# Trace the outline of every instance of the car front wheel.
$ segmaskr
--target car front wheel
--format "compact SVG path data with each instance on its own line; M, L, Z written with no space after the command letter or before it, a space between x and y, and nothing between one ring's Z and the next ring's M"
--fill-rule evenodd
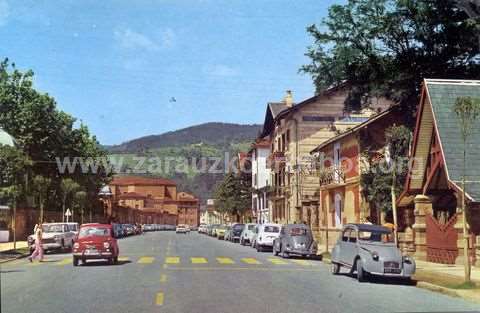
M335 275L339 274L340 270L340 264L333 262L331 264L331 271L333 275Z

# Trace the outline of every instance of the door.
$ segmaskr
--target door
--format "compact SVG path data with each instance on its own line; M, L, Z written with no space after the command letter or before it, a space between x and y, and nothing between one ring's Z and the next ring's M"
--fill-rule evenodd
M343 202L342 197L340 193L335 193L334 201L335 209L335 225L337 228L341 228L342 226L342 210Z
M350 240L350 239L354 232L354 230L350 228L345 228L345 230L343 231L340 243L340 248L339 255L341 263L343 263L347 265L352 266L352 260L349 256L353 253L351 251L355 248L353 243Z

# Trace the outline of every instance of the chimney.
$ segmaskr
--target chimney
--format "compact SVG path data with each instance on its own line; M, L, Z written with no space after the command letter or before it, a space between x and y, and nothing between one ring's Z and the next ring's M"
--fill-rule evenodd
M293 99L292 92L291 90L287 90L286 93L286 97L285 95L284 101L287 107L292 107L293 103Z

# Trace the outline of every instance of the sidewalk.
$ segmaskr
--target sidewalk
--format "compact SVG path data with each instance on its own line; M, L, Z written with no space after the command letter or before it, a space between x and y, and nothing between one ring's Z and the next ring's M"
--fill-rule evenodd
M0 243L0 253L3 252L11 250L13 250L14 247L13 242L8 242L4 243ZM16 246L17 249L29 247L26 241L17 241Z
M424 261L416 260L417 271L434 272L438 273L438 275L448 275L456 278L460 282L462 282L464 277L464 269L463 265L452 265L433 263ZM480 284L480 267L472 267L471 276L472 281L476 282L476 283Z

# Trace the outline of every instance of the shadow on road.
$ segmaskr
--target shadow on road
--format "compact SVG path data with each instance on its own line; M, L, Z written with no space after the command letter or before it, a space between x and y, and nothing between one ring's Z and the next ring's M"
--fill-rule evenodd
M80 266L82 267L89 267L108 266L119 266L127 264L132 262L129 260L120 260L115 264L111 264L107 261L88 261L85 263Z
M391 285L397 285L412 286L416 286L417 282L415 280L411 280L402 278L391 277L387 277L372 275L368 275L366 279L367 284L368 283L376 284ZM339 273L338 276L344 276L349 277L353 279L357 278L355 274L353 273Z
M14 269L16 270L2 270L1 269L0 274L15 273L20 272L26 272L23 270L18 270Z

